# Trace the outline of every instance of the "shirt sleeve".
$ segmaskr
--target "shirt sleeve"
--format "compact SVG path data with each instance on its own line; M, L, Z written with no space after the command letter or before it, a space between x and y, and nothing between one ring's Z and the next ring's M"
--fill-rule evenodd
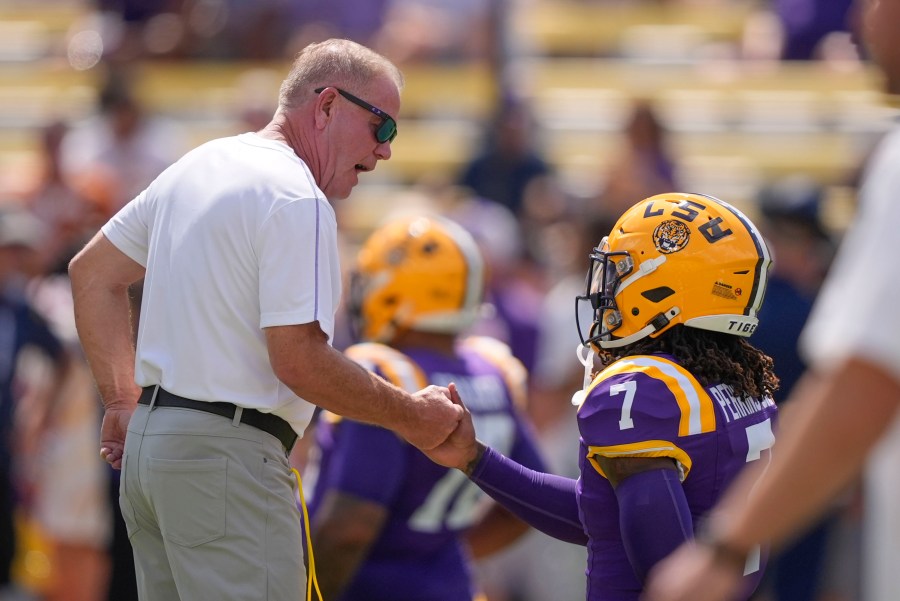
M266 219L260 228L256 246L258 254L259 274L260 327L301 324L318 321L325 332L331 337L334 329L334 316L341 286L337 247L337 229L334 214L325 201L312 198L287 202Z
M148 259L150 236L149 208L148 191L144 190L115 214L101 229L102 233L113 245L130 258L146 268Z

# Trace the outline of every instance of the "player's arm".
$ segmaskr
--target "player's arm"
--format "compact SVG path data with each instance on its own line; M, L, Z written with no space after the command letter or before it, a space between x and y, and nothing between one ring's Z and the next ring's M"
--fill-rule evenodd
M338 415L392 429L416 447L424 449L432 448L444 441L457 426L462 412L461 408L451 403L443 387L430 386L412 395L369 372L328 344L328 338L317 322L297 325L268 327L265 331L270 360L277 377L299 396Z
M466 538L476 559L492 554L513 543L528 531L529 525L517 517L504 507L495 503L482 520L466 533ZM531 426L525 421L521 412L515 406L512 410L512 416L516 421L516 439L509 455L511 459L524 466L538 472L546 472L547 468L535 441Z
M470 479L496 501L531 526L555 538L575 544L587 545L587 538L579 517L575 488L576 480L530 469L479 443L480 457L469 475Z
M530 469L492 449L476 439L472 418L459 396L454 386L450 384L450 395L463 411L463 417L458 427L443 443L424 453L433 461L443 466L461 470L486 493L525 522L553 537L576 544L587 545L587 539L580 521L575 490L575 480Z
M311 523L312 542L315 553L317 579L324 599L336 600L366 558L370 548L381 532L388 517L388 509L381 504L337 490L330 490L322 500L322 504Z
M615 491L619 508L619 524L627 556L637 576L643 581L652 567L688 539L693 538L693 521L674 460L663 457L610 457L598 456L597 461Z

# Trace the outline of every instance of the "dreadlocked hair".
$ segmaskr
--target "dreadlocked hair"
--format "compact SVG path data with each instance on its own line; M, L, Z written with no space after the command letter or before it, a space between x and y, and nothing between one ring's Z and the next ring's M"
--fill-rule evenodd
M647 337L627 346L615 349L600 349L599 358L604 366L627 356L666 353L671 355L704 386L722 383L729 385L739 397L747 396L758 397L770 395L779 388L779 380L773 372L773 359L750 344L745 337L677 325L655 338Z

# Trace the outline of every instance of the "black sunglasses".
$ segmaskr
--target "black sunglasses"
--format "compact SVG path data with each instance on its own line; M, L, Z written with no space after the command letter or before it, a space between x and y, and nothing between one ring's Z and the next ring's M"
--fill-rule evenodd
M395 119L384 111L357 97L339 88L335 87L339 94L356 105L369 111L382 119L382 121L375 133L376 140L380 143L393 142L397 135L397 125ZM325 90L325 87L319 87L313 91L318 94Z

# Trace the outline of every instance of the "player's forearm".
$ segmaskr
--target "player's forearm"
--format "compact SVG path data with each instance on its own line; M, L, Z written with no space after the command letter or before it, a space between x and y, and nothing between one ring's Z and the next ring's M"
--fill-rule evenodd
M521 519L537 529L555 538L575 544L586 545L587 541L579 516L575 488L575 480L531 470L488 448L470 477L476 483L489 495Z
M853 360L828 374L806 374L784 413L771 464L758 482L754 481L760 470L744 474L729 493L727 499L714 514L711 528L717 537L732 547L745 550L760 542L783 543L816 518L834 497L858 474L871 448L891 423L900 399L900 384L877 367L863 361Z

